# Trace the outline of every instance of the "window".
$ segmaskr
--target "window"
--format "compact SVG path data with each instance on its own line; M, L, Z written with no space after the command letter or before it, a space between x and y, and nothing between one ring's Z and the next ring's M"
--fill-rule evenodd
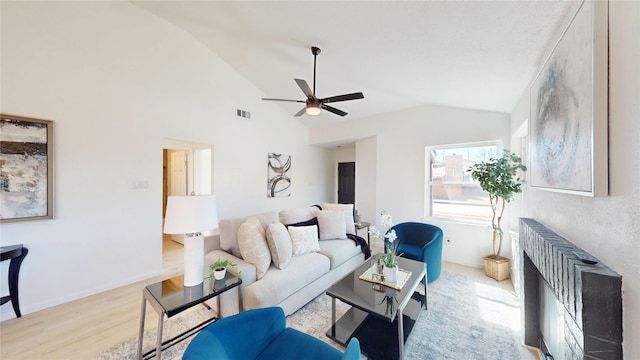
M492 213L488 193L482 190L477 182L473 181L470 173L466 171L477 162L487 161L498 154L498 142L489 142L453 145L452 146L426 147L427 191L427 216L467 222L491 223Z

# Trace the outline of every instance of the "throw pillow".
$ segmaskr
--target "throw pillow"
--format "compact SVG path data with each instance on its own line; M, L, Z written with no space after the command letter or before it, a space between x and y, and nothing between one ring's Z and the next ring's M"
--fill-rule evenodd
M319 252L320 248L318 240L318 233L317 226L313 225L314 226L289 227L288 231L290 235L292 243L292 256L300 255L308 253Z
M309 206L307 207L299 208L283 210L279 211L279 218L281 223L286 224L296 223L300 222L305 221L314 217L317 207L313 206Z
M264 229L256 217L251 217L241 224L238 230L238 245L243 258L247 262L253 264L256 268L256 275L257 279L261 279L267 271L270 265L271 261L270 251L267 244L264 234Z
M347 239L346 232L345 218L344 211L328 210L317 210L317 215L319 230L319 240Z
M291 224L285 224L285 227L288 229L290 227L311 226L314 225L318 226L318 221L317 217L312 217L314 218L304 221L302 221ZM320 235L320 231L318 227L318 236Z
M355 222L353 214L354 210L354 204L340 204L328 203L322 202L321 206L323 210L343 210L344 212L346 224L346 234L352 234L357 235L355 227Z
M249 218L247 217L239 217L241 218L224 219L220 220L219 224L220 242L220 247L224 250L239 258L242 258L238 244L238 238L237 238L239 226ZM263 231L270 224L278 220L278 213L273 211L252 215L258 218L262 226Z
M269 225L266 232L266 237L272 260L275 266L280 269L285 269L292 257L292 242L287 228L281 223L274 223Z

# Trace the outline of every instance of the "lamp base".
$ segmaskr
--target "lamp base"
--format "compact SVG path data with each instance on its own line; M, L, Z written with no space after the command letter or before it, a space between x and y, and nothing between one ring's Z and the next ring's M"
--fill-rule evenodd
M184 239L184 286L194 286L203 283L204 277L204 238L201 234L195 235L188 234Z

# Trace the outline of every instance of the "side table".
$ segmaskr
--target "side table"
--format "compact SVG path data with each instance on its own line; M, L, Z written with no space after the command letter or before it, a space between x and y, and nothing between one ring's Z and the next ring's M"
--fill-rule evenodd
M21 313L19 305L18 286L19 273L22 262L28 253L28 249L21 244L13 245L0 247L0 261L10 260L8 277L9 295L0 298L0 305L4 304L10 301L17 318L21 317Z
M228 271L223 280L215 280L213 276L205 278L201 285L184 287L183 282L183 275L149 285L143 291L142 307L137 352L137 359L151 359L155 355L156 359L161 359L161 352L199 331L210 323L220 318L220 300L218 298L217 315L174 337L163 342L162 337L164 319L172 317L196 305L201 304L233 288L238 288L240 307L242 310L242 299L239 285L243 283L241 279ZM146 306L148 301L158 315L158 329L155 349L142 354Z
M369 222L358 222L354 225L356 226L356 231L363 229L366 229L367 231L367 242L370 248L370 239L369 228L372 224Z

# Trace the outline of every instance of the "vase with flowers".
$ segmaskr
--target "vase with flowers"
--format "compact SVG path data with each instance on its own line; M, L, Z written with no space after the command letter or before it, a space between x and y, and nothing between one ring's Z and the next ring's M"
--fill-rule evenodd
M392 217L386 210L382 210L380 213L378 224L382 229L382 232L375 226L371 227L369 233L376 239L383 242L385 246L385 252L382 257L383 267L383 274L385 282L396 283L398 276L398 258L402 255L397 253L397 235L394 229L389 230L393 225Z

